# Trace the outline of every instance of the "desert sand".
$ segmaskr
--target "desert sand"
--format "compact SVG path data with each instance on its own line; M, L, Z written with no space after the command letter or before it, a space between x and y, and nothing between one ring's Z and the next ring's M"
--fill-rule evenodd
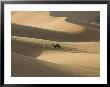
M25 25L39 28L52 30L66 32L72 33L71 32L75 33L75 32L77 33L82 32L84 31L84 27L76 24L70 23L65 21L66 17L53 17L49 15L49 12L16 12L16 16L15 14L13 15L12 16L12 22L16 23L17 24Z
M76 77L85 77L83 76L90 77L95 77L100 76L100 41L100 29L97 30L93 29L88 29L87 26L79 24L71 23L67 21L66 22L67 17L56 17L48 15L51 13L47 12L13 12L12 15L12 53L11 66L11 70L12 76L19 77L21 76L26 77L54 77L71 77L69 76ZM54 44L60 44L62 48L55 48L51 45Z

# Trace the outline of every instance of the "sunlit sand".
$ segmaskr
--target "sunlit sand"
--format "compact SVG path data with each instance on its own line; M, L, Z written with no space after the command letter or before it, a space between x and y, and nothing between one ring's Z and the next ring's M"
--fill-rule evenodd
M57 17L51 16L50 17L49 12L15 12L12 16L12 23L14 23L18 24L31 26L39 28L47 29L57 31L59 31L73 33L79 33L84 31L84 26L78 25L79 24L70 23L66 21L65 22L66 17Z
M90 26L91 29L87 29L88 25L87 27L79 24L71 23L66 21L67 17L66 16L60 17L50 16L50 12L36 12L32 11L34 12L12 12L12 51L11 66L12 72L11 70L11 75L17 77L21 76L26 77L77 77L96 77L100 76L100 41L99 36L100 34L100 30L95 29L97 30L91 28ZM60 48L56 48L51 44L58 44L62 47ZM94 23L91 24L94 26Z

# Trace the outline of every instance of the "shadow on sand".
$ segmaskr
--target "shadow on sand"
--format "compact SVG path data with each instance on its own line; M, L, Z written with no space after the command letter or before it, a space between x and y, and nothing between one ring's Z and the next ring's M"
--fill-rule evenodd
M66 16L67 17L66 21L68 22L77 24L86 26L93 27L99 29L100 29L100 26L96 25L100 23L99 22L100 17L98 16L100 16L100 12L98 11L68 11L70 12L66 11L51 11L50 14L52 16L59 17L63 17L61 16L65 17ZM94 25L90 23L96 23Z
M74 68L67 67L67 66L54 63L43 61L42 61L38 59L35 60L35 59L28 57L18 54L12 52L11 69L11 76L14 77L76 77L89 76L93 77L97 76L95 77L99 76L99 70L90 68L90 67L77 66L73 66Z
M62 70L64 67L65 69L65 67L61 65L48 62L37 60L32 59L28 57L20 55L21 54L12 53L11 67L12 71L11 69L11 76L13 77L17 77L15 76L20 77L55 77L59 76L57 77L61 76L59 77L74 76L81 76L77 74L72 72L72 74L70 71Z
M65 69L65 67L61 65L56 64L42 61L38 60L35 60L35 58L36 58L41 54L43 50L41 46L37 46L37 47L33 45L33 46L26 43L18 44L12 42L12 51L14 51L15 53L12 52L11 67L11 75L14 77L46 77L59 77L76 76L83 76L83 75L76 73L74 73L70 71L63 70L59 67L63 67L61 68ZM28 26L13 24L12 25L12 36L16 36L33 38L49 40L60 41L70 41L70 42L74 41L79 42L84 41L82 42L91 41L98 41L99 39L99 32L92 30L87 30L83 33L79 34L72 34L60 32L55 31L47 30L42 29ZM15 54L18 53L20 54ZM93 76L95 76L94 74Z
M98 31L97 31L86 29L86 31L82 33L78 34L72 34L63 32L59 32L50 30L42 29L43 28L38 28L27 26L15 24L12 24L11 27L12 36L16 36L27 37L40 39L49 40L57 41L68 42L74 42L72 41L79 42L87 42L91 41L89 42L94 41L99 41L100 36L100 32Z
M31 43L25 42L21 42L17 41L17 42L14 40L12 40L11 47L12 52L18 53L22 55L31 57L32 58L36 58L42 54L40 53L44 50L43 49L40 45L35 45Z

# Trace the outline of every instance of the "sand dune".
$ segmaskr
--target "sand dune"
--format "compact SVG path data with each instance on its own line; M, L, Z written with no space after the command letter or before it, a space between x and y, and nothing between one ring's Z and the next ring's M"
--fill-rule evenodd
M89 67L85 67L77 65L76 66L73 62L71 66L68 64L61 64L63 63L59 64L54 62L54 64L51 60L50 62L46 60L47 61L39 59L35 60L35 59L30 57L21 55L16 53L12 53L12 76L23 77L21 76L25 77L26 76L31 77L29 76L34 77L32 76L37 77L35 76L40 77L38 76L43 77L50 77L48 76L55 77L60 76L60 77L64 76L62 77L71 76L77 77L82 76L99 76L99 69L97 69L97 66L95 69L88 66ZM62 60L59 60L58 58L57 62L58 60L60 61ZM89 60L88 62L90 63ZM53 61L55 61L54 59ZM81 61L80 62L81 64Z
M75 41L80 42L95 41L99 41L100 37L100 34L99 27L95 27L94 29L94 25L88 26L87 26L89 22L90 21L94 22L96 20L95 18L99 13L99 12L92 14L92 12L85 12L89 14L88 17L86 13L85 15L84 12L80 12L78 13L80 14L76 15L78 12L73 12L69 14L66 13L68 12L57 12L39 11L37 12L33 11L29 12L31 11L13 11L12 14L12 26L11 24L12 30L12 35L15 36L26 37L42 39L47 40L63 41L67 42L67 41L71 42ZM79 17L81 17L79 16L86 18L86 15L88 19L85 21L88 21L88 23L86 23L86 27L84 24L84 26L78 25L79 22L79 25L81 21ZM66 21L69 17L69 16L71 17L72 16L72 18L71 19L75 21L71 23ZM77 19L78 17L80 21L78 21L75 19L74 19L76 17ZM62 16L63 14L63 17L54 17L57 16ZM76 22L77 22L77 24L73 24ZM73 17L72 14L73 16L74 14L74 17Z
M81 19L84 15L84 17L88 16L83 14L83 15L80 19L80 14L79 15L73 14L77 17L79 17L79 20L76 20L75 17L61 16L63 17L55 17L56 14L51 14L50 16L50 12L22 12L17 12L13 11L12 14L11 35L12 33L11 48L12 46L11 52L12 50L11 61L11 72L12 76L22 77L58 77L66 77L70 76L77 77L96 77L100 76L100 54L99 56L100 50L100 32L99 25L95 25L98 23L92 23L96 20L95 19L90 19L95 17L94 16L90 17L91 14L89 14L88 19L87 18L88 23L81 23L86 20ZM54 44L60 44L61 48L56 48L51 45ZM94 14L95 16L100 13L96 13L98 14Z
M24 11L26 12L22 11L24 12L20 11L22 12L18 11L20 12L14 12L14 15L12 15L12 23L21 24L27 26L31 26L39 28L51 30L63 32L75 33L79 33L84 31L84 26L78 25L79 24L70 23L66 21L65 22L66 17L58 17L50 16L50 12L47 11L47 12L38 11L34 12L26 11L28 12Z
M88 27L92 27L92 29L100 29L100 24L97 18L98 16L99 18L100 12L98 11L68 11L70 12L66 11L53 11L49 14L52 16L59 17L67 17L66 21L68 21L68 22L77 24L82 25Z
M23 49L27 47L27 49L31 49L34 50L34 49L36 50L35 53L38 49L38 51L43 50L48 50L63 51L68 51L76 53L80 52L87 53L99 53L99 44L101 43L97 42L73 42L75 43L69 42L61 42L46 40L33 38L23 37L16 36L12 36L12 49L14 49L18 51L19 51L18 48L23 48ZM60 44L61 48L59 49L57 49L53 48L52 44ZM25 52L24 50L23 52Z
M75 34L76 33L61 32L51 30L39 28L28 26L21 25L17 24L12 24L11 26L12 36L16 36L25 37L35 38L47 40L61 41L70 42L74 42L72 41L77 42L84 42L91 41L89 42L95 41L99 41L100 37L100 32L98 31L93 30L89 29L86 29L83 33Z
M65 65L69 66L73 67L71 66L77 65L83 67L88 67L88 69L94 68L92 69L96 70L94 69L95 67L98 71L99 67L99 55L98 54L88 53L82 53L84 52L76 53L78 52L74 53L69 52L65 51L67 52L57 51L43 51L40 56L39 56L36 58L42 60L47 61L53 63Z
M33 76L36 77L37 75L37 77L52 76L75 76L73 75L72 75L68 72L63 72L62 70L58 69L59 66L58 65L53 63L45 62L38 60L32 59L32 58L21 55L14 53L12 53L12 62L11 60L12 64L11 67L12 65L12 76L15 76L20 77L18 76L23 77L21 76L26 77L24 76L29 77L31 76L32 78Z
M97 47L99 43L97 42L86 42L78 43L64 42L60 42L45 40L33 38L21 37L16 36L12 36L12 76L99 76L100 67L99 58L99 52L97 52L96 49L99 51L99 48ZM61 43L59 44L63 47L60 49L56 50L56 49L51 47L52 42L53 43ZM95 52L92 51L92 49L94 46ZM89 45L87 48L87 44L91 45L91 48ZM77 50L73 48L77 48L79 50ZM72 50L69 49L72 48ZM65 49L66 47L66 51Z

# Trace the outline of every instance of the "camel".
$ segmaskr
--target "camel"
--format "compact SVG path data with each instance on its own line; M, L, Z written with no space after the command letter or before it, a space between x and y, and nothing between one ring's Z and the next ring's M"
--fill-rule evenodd
M58 44L53 44L51 45L55 48L60 48L62 47Z

